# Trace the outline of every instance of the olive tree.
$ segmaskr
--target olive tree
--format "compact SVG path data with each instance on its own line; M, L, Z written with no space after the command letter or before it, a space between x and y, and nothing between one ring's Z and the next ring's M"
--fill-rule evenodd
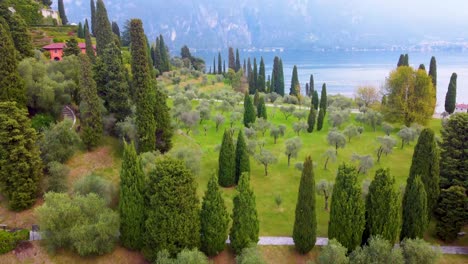
M383 136L385 137L378 137L377 140L379 142L379 146L377 150L377 162L380 162L380 157L381 159L382 154L388 155L388 154L392 153L393 149L396 144L396 140L392 137L388 136Z
M324 179L323 179L318 183L316 185L316 190L317 194L323 196L325 201L324 210L328 211L328 201L333 191L333 182L330 182Z
M262 149L259 154L255 155L255 158L258 162L264 166L265 176L269 175L268 174L268 165L273 164L277 162L277 159L275 155L269 151L265 149Z
M295 138L291 138L285 141L285 155L287 156L288 160L288 166L290 165L290 161L291 157L297 157L297 155L302 146L302 142L300 138L298 137L293 137Z
M338 148L344 148L346 144L346 140L345 136L341 132L334 130L333 130L328 133L327 138L328 144L335 147L336 156L338 153Z

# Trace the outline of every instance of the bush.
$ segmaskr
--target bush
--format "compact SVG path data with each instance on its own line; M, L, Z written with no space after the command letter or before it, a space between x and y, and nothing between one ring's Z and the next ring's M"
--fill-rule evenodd
M46 114L38 114L31 118L31 125L36 131L40 132L47 128L54 122L54 118L50 115Z
M25 229L15 232L9 232L1 230L0 231L0 255L3 254L7 253L15 249L19 242L21 241L28 240L29 238L29 230Z
M178 252L177 258L173 259L170 258L170 254L167 250L163 250L159 252L158 251L157 258L155 262L155 263L160 264L208 264L208 258L201 252L197 249L196 248L192 250L185 249L179 253Z
M328 245L324 247L323 248L318 258L318 263L321 264L348 264L349 260L347 256L346 257L347 252L347 248L346 248L339 243L336 239L330 239Z
M183 147L174 150L170 152L171 156L184 162L186 167L194 174L192 175L198 175L200 171L200 161L202 154L199 149L195 149L187 147Z
M262 264L266 263L258 249L256 245L254 244L253 244L248 247L244 248L241 253L241 254L236 257L236 264Z
M81 143L81 140L78 134L72 129L72 121L67 119L63 121L52 126L45 130L43 138L39 141L39 145L41 152L41 157L45 164L46 163L56 161L62 163L66 162L70 158L71 158Z
M106 180L101 177L94 174L91 174L80 179L74 184L73 189L73 193L81 195L85 195L93 193L104 199L104 200L108 206L112 201L115 196L115 190L113 185L110 181Z
M51 162L47 165L48 172L47 187L47 191L50 192L56 192L58 193L63 192L67 192L67 188L68 190L66 179L70 171L70 169L65 165L55 161Z
M439 258L440 258L441 254L440 248L434 248L428 243L422 239L406 239L401 243L401 247L403 252L403 256L406 264L416 264L420 263L429 264L433 264L437 263Z

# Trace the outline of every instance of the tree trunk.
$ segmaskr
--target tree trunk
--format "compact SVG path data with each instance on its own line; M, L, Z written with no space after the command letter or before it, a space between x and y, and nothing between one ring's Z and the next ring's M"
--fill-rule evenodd
M336 151L336 155L338 155L338 151L337 153L338 148L338 144L336 142L335 147Z
M291 155L288 155L288 168L290 165L290 159Z
M274 137L274 144L278 143L277 142L277 137Z
M264 164L265 176L268 176L268 164Z
M328 197L329 199L328 195L325 195L325 210L328 211Z
M327 157L324 167L324 170L327 170L327 166L329 159L329 157Z
M404 140L402 139L401 149L403 149L404 145Z

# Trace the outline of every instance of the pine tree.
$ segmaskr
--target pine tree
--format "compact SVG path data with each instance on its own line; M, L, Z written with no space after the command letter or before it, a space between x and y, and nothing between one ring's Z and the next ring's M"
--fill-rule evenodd
M7 29L4 24L0 22L0 77L0 102L5 101L12 101L17 102L17 107L24 107L26 104L26 88L23 81L20 76L18 72L18 63L16 57L16 51L13 45L12 39Z
M81 103L80 106L81 128L82 132L81 135L83 142L89 150L95 147L100 143L102 137L103 129L100 100L97 93L96 84L92 76L92 67L89 59L86 55L82 54L79 56L80 60L80 99Z
M92 43L89 26L88 24L88 20L86 18L84 29L85 40L86 50L86 55L89 57L90 61L94 63L96 59L95 51Z
M324 115L324 110L321 108L319 111L317 121L317 131L321 131L322 127L323 127L323 123L325 114Z
M173 129L171 125L170 109L167 105L167 94L163 91L154 83L152 86L156 89L155 93L156 95L156 99L154 105L154 116L156 123L156 150L164 154L169 151L172 147L172 143ZM156 82L155 80L152 82Z
M327 106L327 96L326 85L325 82L322 86L322 88L320 100L320 109L324 108L324 115L326 114Z
M233 213L232 217L233 221L230 233L230 244L235 253L239 254L242 250L252 244L256 244L259 239L259 224L256 206L255 195L253 191L250 187L250 177L248 173L245 173L241 175L237 189L237 193L234 198L233 203Z
M380 169L376 171L374 180L371 183L369 187L369 192L366 198L366 229L362 242L366 243L369 237L378 236L392 243L396 243L398 238L400 225L401 225L401 199L399 191L397 191L395 184L395 179L390 174L389 170Z
M154 262L158 252L165 249L173 256L185 248L198 248L200 245L200 215L199 200L196 193L196 182L191 172L184 165L183 161L168 157L164 157L156 160L155 167L148 175L146 198L147 203L145 208L146 214L144 242L143 252L147 259Z
M58 7L59 15L61 19L63 25L67 25L68 24L68 20L66 15L64 6L63 1L64 0L58 0Z
M222 53L218 52L218 69L217 73L221 75L223 73L222 68L222 61L221 54Z
M27 110L22 106L19 108L15 102L0 102L0 182L2 183L3 193L9 201L9 207L16 211L23 210L33 205L35 201L42 175L42 164L40 158L40 152L36 143L37 137L36 131L31 126L31 121L29 120Z
M313 91L312 100L312 105L314 106L315 110L318 110L319 108L319 99L317 90L315 90Z
M234 51L232 47L229 47L228 52L228 68L233 70L236 71L236 64L234 55Z
M293 68L291 83L290 92L289 94L296 97L300 95L300 86L298 78L297 66L295 64Z
M264 99L262 96L259 100L257 107L257 117L260 118L264 118L262 119L267 120L267 110Z
M218 170L218 180L219 184L223 187L230 187L235 185L236 175L235 176L236 170L236 161L235 154L236 156L236 151L234 147L232 136L230 131L226 130L223 135L223 139L219 154L218 165L219 165Z
M437 94L437 71L436 58L433 56L432 56L430 61L429 76L431 76L433 85L435 90L435 94Z
M403 200L402 223L402 227L400 235L400 240L407 238L422 238L425 231L428 225L427 197L426 191L419 175L412 178L408 178Z
M311 96L312 98L312 94L313 95L315 91L315 87L313 74L310 75L309 88L309 92L308 96Z
M312 160L309 155L305 160L303 167L295 213L295 219L293 231L293 239L297 250L302 254L309 252L314 247L316 240L317 221L316 216L316 200L315 183Z
M330 240L334 238L350 251L354 250L361 242L362 236L365 226L365 206L361 196L361 189L357 183L357 172L354 166L344 164L339 166L336 178L332 196L330 212L330 219L328 229L328 236Z
M95 20L96 24L94 34L96 38L96 50L99 57L103 54L104 50L110 43L114 41L114 35L112 31L111 25L109 21L107 11L105 6L103 0L97 0L96 5L96 9Z
M144 193L146 184L145 183L145 177L141 163L141 159L138 157L133 143L128 144L124 141L124 149L120 174L120 197L119 201L120 229L120 240L123 246L133 250L137 250L142 248L143 244L145 213L145 208Z
M246 144L242 128L239 132L236 145L235 158L235 183L238 184L240 177L243 173L250 173L250 164L249 153L248 153Z
M156 123L154 116L155 95L151 87L151 80L148 62L145 37L141 20L133 19L131 22L131 47L133 82L132 91L135 95L136 111L136 123L138 139L138 151L141 153L154 150L156 141L155 137Z
M161 73L164 72L170 71L170 60L167 48L165 44L163 36L162 37L162 33L159 38L159 44L161 59Z
M252 125L251 124L255 123L256 116L255 113L255 109L250 96L248 93L246 93L244 99L244 116L243 120L245 128L246 127L250 127Z
M311 104L310 111L308 117L307 123L308 121L308 126L307 130L310 134L311 133L313 132L316 121L317 112L316 111L313 104L312 106Z
M466 208L468 202L468 198L466 194L466 189L461 186L456 185L441 191L439 203L438 207L435 212L437 218L436 231L437 236L446 241L453 241L458 238L458 234L463 226L465 225L468 218L468 212Z
M66 45L63 49L63 56L71 56L73 55L78 56L80 53L81 55L81 50L78 45L78 41L73 37L66 41Z
M14 44L14 48L18 51L18 60L21 60L27 57L31 57L34 55L32 41L28 26L24 19L17 13L13 13L8 9L6 5L0 5L0 20L4 20L0 22L4 24L5 30L10 32L10 35Z
M265 66L264 62L263 57L261 57L259 71L257 80L257 84L256 87L259 92L265 92L265 82L266 78L265 73Z
M221 192L218 186L217 179L214 174L209 180L207 189L203 198L202 206L200 215L201 233L200 231L201 237L200 236L201 245L200 249L209 256L214 256L223 251L225 247L228 236L229 215L226 208Z
M96 6L94 0L90 0L91 19L91 29L92 35L96 36Z
M235 69L237 73L241 68L240 61L239 51L240 50L236 49L236 57L235 64L236 66Z
M112 29L113 33L118 37L119 41L121 37L120 29L118 25L114 20L111 24Z
M450 114L452 114L454 112L456 103L456 99L457 81L457 75L456 73L452 73L449 84L445 99L445 111Z
M439 163L440 159L434 132L431 128L425 128L420 135L413 154L409 177L413 179L417 175L421 175L421 181L423 182L427 196L427 204L428 218L430 218L438 200L440 190L439 184L440 180L439 175Z

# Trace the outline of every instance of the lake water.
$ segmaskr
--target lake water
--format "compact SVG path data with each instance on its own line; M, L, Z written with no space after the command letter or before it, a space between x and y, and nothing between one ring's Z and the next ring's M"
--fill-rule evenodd
M396 66L400 52L365 51L355 52L345 52L287 51L281 52L250 52L240 51L240 56L243 64L243 58L251 57L253 64L253 57L257 58L258 65L262 55L266 65L266 75L271 75L274 56L282 57L285 80L285 93L289 92L292 70L295 64L298 68L298 72L301 89L305 91L305 83L309 82L310 74L314 74L315 89L320 91L323 83L327 83L327 92L331 94L342 94L348 96L352 96L357 87L363 85L372 85L381 89L385 84L385 79ZM456 71L457 75L457 103L468 103L468 52L408 52L410 65L417 68L422 62L428 71L431 56L435 56L437 63L437 102L436 113L444 112L444 101L451 74ZM217 53L204 51L193 54L204 58L207 64L207 71L212 65L214 55L217 60ZM223 59L228 61L227 50L222 53Z

